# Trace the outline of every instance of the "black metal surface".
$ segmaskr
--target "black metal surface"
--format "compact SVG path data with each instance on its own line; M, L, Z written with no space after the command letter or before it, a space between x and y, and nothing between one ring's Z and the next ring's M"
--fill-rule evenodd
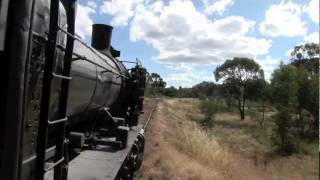
M48 160L48 159L53 157L55 153L55 148L57 147L53 146L49 148L47 148L46 153L46 158L44 159ZM29 157L31 158L25 159L22 163L22 165L26 165L33 162L36 158L35 154L34 156Z
M68 27L67 32L73 36L67 36L67 40L66 49L63 61L64 61L63 65L64 65L62 73L63 77L69 77L71 73L72 53L73 53L74 41L75 28L76 4L76 0L67 1L65 0L64 3L64 7L66 8L67 16L67 23ZM66 174L67 169L64 168L62 161L64 161L64 142L65 137L66 125L65 121L62 121L63 123L58 124L56 142L56 153L54 158L55 162L54 171L54 180L60 180L65 178L64 174ZM60 96L58 110L58 118L63 119L66 117L67 109L67 104L69 89L69 82L71 79L66 78L62 78Z
M94 24L92 27L92 35L91 46L96 49L99 50L109 50L110 48L111 43L112 31L113 27L108 25L102 24Z
M23 120L24 107L23 109L25 90L25 82L28 69L26 65L29 59L28 55L31 38L31 23L33 12L34 1L21 1L11 0L9 5L7 26L9 24L6 34L5 51L1 54L3 71L9 73L3 76L8 78L2 80L2 89L4 89L5 93L3 104L3 113L0 120L3 127L1 146L1 151L0 159L1 163L0 168L0 175L1 179L15 180L19 177L21 156L21 139L23 135L22 131L23 129Z
M47 146L48 130L48 123L50 99L51 90L52 84L53 72L53 68L55 57L57 40L58 32L59 7L59 1L51 0L50 5L50 17L49 30L48 39L46 47L46 58L44 70L42 91L40 115L38 134L37 142L36 171L37 171L36 176L36 180L43 180L45 172L45 154ZM62 150L56 150L60 152Z
M21 174L21 179L34 179L34 174L32 171L35 167L35 161L30 157L35 157L37 143L38 121L38 117L40 109L40 103L42 82L42 74L44 63L44 57L45 55L44 50L46 38L44 36L43 38L44 32L48 28L47 24L43 24L44 20L39 16L39 12L42 12L46 17L46 13L49 13L49 10L45 8L43 1L36 1L34 14L32 38L33 38L31 46L30 55L31 53L30 62L30 67L28 71L26 82L26 88L28 92L25 95L24 117L25 121L23 131L23 148L22 161L24 162L28 159L32 159L32 162L22 165ZM34 29L36 29L38 33L35 33Z
M65 177L67 170L68 156L76 151L74 146L67 147L68 141L65 132L66 122L68 122L67 132L91 133L94 138L98 138L95 143L104 145L106 149L111 149L115 146L123 147L128 142L129 146L134 146L131 140L137 137L134 131L130 134L128 124L132 127L132 117L136 123L139 109L141 109L141 105L138 101L141 94L139 88L142 82L134 83L141 80L139 72L143 72L143 68L139 66L135 69L130 71L119 61L115 58L121 53L110 46L112 27L104 25L97 25L94 46L100 46L101 52L87 45L74 35L75 1L63 0L36 0L20 3L20 1L12 0L12 10L8 10L10 19L6 38L9 40L7 51L1 52L0 57L6 57L6 67L10 67L8 71L9 82L6 86L7 94L1 92L1 99L7 96L3 102L4 117L0 124L1 128L0 147L0 177L9 180L42 180L46 171L54 171L54 180L61 180ZM95 112L102 108L110 108L110 118L121 123L113 127L102 119L97 120ZM94 137L99 132L92 132L91 128L96 123L100 129L106 129L107 136L111 136L117 140L105 141L100 139L104 134ZM120 150L116 148L109 152L109 156L121 154L122 164L131 149ZM54 157L49 149L55 146ZM111 167L113 162L105 162ZM121 166L116 165L118 172ZM89 148L95 149L95 145ZM103 33L104 38L100 38Z
M69 167L68 180L113 180L117 175L120 169L124 163L141 129L141 127L135 127L129 131L128 145L125 149L121 150L112 147L106 146L101 146L96 150L91 150L83 151L80 155L70 162Z
M1 0L0 3L0 51L3 51L4 49L6 33L7 19L8 14L9 0Z
M86 109L94 108L98 106L108 106L114 103L117 98L118 98L120 89L123 84L124 78L118 74L125 74L127 73L118 68L114 61L105 55L95 50L95 53L94 53L84 45L76 41L75 42L74 53L81 57L84 57L92 61L82 60L77 60L72 62L72 66L71 77L73 78L70 84L70 88L68 104L68 114L78 114L82 112Z

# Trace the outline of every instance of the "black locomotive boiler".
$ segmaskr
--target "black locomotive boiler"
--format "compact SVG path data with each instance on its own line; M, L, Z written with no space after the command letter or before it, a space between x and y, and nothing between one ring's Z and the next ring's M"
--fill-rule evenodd
M28 1L10 0L1 0L0 7L0 37L1 79L4 84L1 88L0 151L0 178L7 180L35 180L52 179L56 180L113 179L132 179L136 170L142 165L144 142L143 130L138 124L139 115L142 111L146 76L146 70L139 61L134 62L133 68L128 69L124 66L123 62L117 59L120 55L120 51L115 50L111 45L112 27L104 24L94 24L92 28L92 35L91 46L84 43L75 33L76 0L32 0Z

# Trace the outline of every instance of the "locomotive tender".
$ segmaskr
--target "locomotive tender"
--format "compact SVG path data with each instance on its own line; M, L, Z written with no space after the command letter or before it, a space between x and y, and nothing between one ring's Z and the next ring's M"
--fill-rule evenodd
M2 85L1 89L0 126L0 179L9 180L35 180L52 179L56 180L107 179L132 179L136 170L141 166L143 156L144 142L143 130L138 124L138 119L143 107L143 100L146 77L146 70L138 60L133 67L128 70L118 58L121 52L116 50L111 46L112 27L104 24L93 24L91 46L86 45L74 32L77 0L0 0L0 43L1 75Z

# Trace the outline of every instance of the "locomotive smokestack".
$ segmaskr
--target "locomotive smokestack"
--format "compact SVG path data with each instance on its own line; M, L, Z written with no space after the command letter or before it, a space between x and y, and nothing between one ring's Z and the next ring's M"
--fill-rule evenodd
M93 24L92 35L92 37L91 46L96 49L101 51L104 50L110 50L111 43L112 31L113 27L108 25L102 24Z

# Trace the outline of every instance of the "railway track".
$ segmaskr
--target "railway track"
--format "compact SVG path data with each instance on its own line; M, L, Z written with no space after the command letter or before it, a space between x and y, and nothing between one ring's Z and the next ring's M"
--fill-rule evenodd
M149 123L152 118L152 116L154 112L156 109L157 105L159 101L158 98L154 103L151 109L148 114L146 121L143 126L143 128L145 131L148 127Z
M158 104L160 100L160 98L155 98L157 99L154 99L145 103L144 106L144 113L141 115L139 120L141 129L140 133L144 134L145 132L148 128L150 122Z

